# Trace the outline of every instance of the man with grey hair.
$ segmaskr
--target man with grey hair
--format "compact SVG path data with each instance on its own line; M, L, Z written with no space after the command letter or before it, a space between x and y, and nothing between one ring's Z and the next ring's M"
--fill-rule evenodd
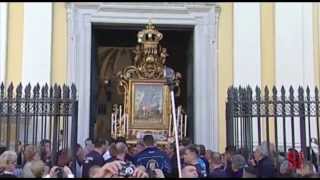
M231 164L232 172L231 177L234 177L239 178L243 177L244 167L245 169L246 163L245 158L241 155L240 154L236 154L231 157Z
M257 146L255 152L254 150L253 158L249 160L250 164L254 167L255 171L257 177L274 177L275 175L275 170L273 162L269 155L268 147L266 143L264 143L259 146Z

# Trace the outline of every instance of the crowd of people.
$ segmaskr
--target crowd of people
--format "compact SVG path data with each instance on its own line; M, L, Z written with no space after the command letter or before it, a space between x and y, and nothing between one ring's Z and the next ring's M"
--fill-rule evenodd
M42 140L39 147L29 144L19 146L17 152L8 150L4 147L0 147L0 178L9 177L40 178L57 178L61 177L65 178L84 177L94 178L123 177L152 178L179 177L176 148L174 142L169 142L164 146L158 146L152 135L145 135L141 141L138 141L133 147L127 144L125 138L111 139L107 140L103 139L86 139L84 148L77 144L76 151L76 172L71 172L72 158L70 151L62 149L58 152L57 158L57 162L52 163L52 155L51 142L48 140ZM317 164L304 159L303 155L295 149L289 149L287 153L283 154L279 154L274 150L274 146L265 142L255 148L254 152L251 154L243 150L232 147L226 147L225 152L221 153L206 149L204 145L193 144L190 139L184 138L179 144L179 148L181 164L181 176L186 178L227 177L234 177L238 178L245 177L319 177Z

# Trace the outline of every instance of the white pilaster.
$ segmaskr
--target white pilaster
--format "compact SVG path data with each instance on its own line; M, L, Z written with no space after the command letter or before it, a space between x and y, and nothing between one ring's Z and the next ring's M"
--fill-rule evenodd
M23 86L24 85L30 82L33 86L34 85L39 82L41 84L47 83L50 84L51 64L51 58L52 36L52 3L24 3L24 23L23 46L23 54L22 77Z
M314 73L313 50L312 15L312 3L276 3L276 43L276 84L279 89L283 84L286 89L286 95L289 96L289 86L292 85L295 92L294 96L297 97L298 93L298 86L302 86L306 87L308 85L314 89ZM286 125L287 133L286 131L287 142L291 143L291 134L293 127L295 132L295 141L298 145L300 142L300 123L299 118L295 118L295 124L292 128L290 119L286 119ZM282 123L278 123L279 144L283 143L283 128Z
M7 16L8 10L7 12L8 3L4 2L1 2L0 5L0 83L5 82L6 67L7 51Z
M260 38L261 40L260 25L260 3L234 3L234 85L237 87L241 86L242 87L250 86L253 88L261 85L261 45ZM258 137L257 122L254 117L252 122L253 130L253 141L254 143L258 142ZM243 131L243 130L239 122L238 132ZM253 97L255 94L254 89L253 90ZM239 136L239 142L241 137Z
M234 6L234 86L245 86L249 85L252 87L259 86L261 83L261 54L260 31L260 3L235 3Z

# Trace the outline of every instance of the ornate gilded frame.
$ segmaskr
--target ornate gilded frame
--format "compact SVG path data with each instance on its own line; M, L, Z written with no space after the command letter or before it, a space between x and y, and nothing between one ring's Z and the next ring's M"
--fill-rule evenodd
M118 92L124 95L123 113L128 115L129 122L126 136L130 139L137 135L136 133L143 132L161 133L168 134L171 121L171 102L169 90L166 79L170 79L174 83L175 89L175 93L178 97L180 93L179 83L180 85L181 74L168 67L165 66L166 57L168 56L166 48L163 48L159 43L163 36L150 21L143 30L138 32L137 36L138 40L138 44L133 52L135 53L134 64L123 68L117 75L120 80L118 88ZM134 91L134 85L141 83L147 84L151 85L158 84L164 88L163 101L163 116L161 122L142 122L136 121L133 115Z

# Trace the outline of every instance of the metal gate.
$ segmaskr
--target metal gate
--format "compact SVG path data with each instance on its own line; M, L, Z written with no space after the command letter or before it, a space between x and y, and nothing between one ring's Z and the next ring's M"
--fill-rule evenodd
M260 145L262 141L266 141L269 147L270 140L275 146L275 152L285 154L290 147L302 152L307 159L312 160L311 152L320 152L319 145L319 120L319 91L317 87L312 90L308 87L305 89L300 86L296 92L291 85L288 93L284 87L279 90L275 87L272 88L272 93L270 93L269 88L266 86L262 96L260 87L256 87L254 93L250 86L245 88L239 87L240 88L230 87L228 90L228 97L226 105L227 145L247 149L250 153L256 145Z
M77 141L77 113L78 103L76 97L76 88L73 84L71 87L64 85L62 87L57 85L51 86L45 85L40 88L39 84L38 84L32 88L29 83L23 90L21 83L14 89L12 82L6 90L3 82L0 87L0 145L5 146L9 149L17 151L19 143L24 144L32 144L38 146L41 140L46 139L51 141L52 147L52 161L55 166L57 159L57 152L60 150L71 150L73 157L73 165L72 169L74 170L75 166L75 149Z

